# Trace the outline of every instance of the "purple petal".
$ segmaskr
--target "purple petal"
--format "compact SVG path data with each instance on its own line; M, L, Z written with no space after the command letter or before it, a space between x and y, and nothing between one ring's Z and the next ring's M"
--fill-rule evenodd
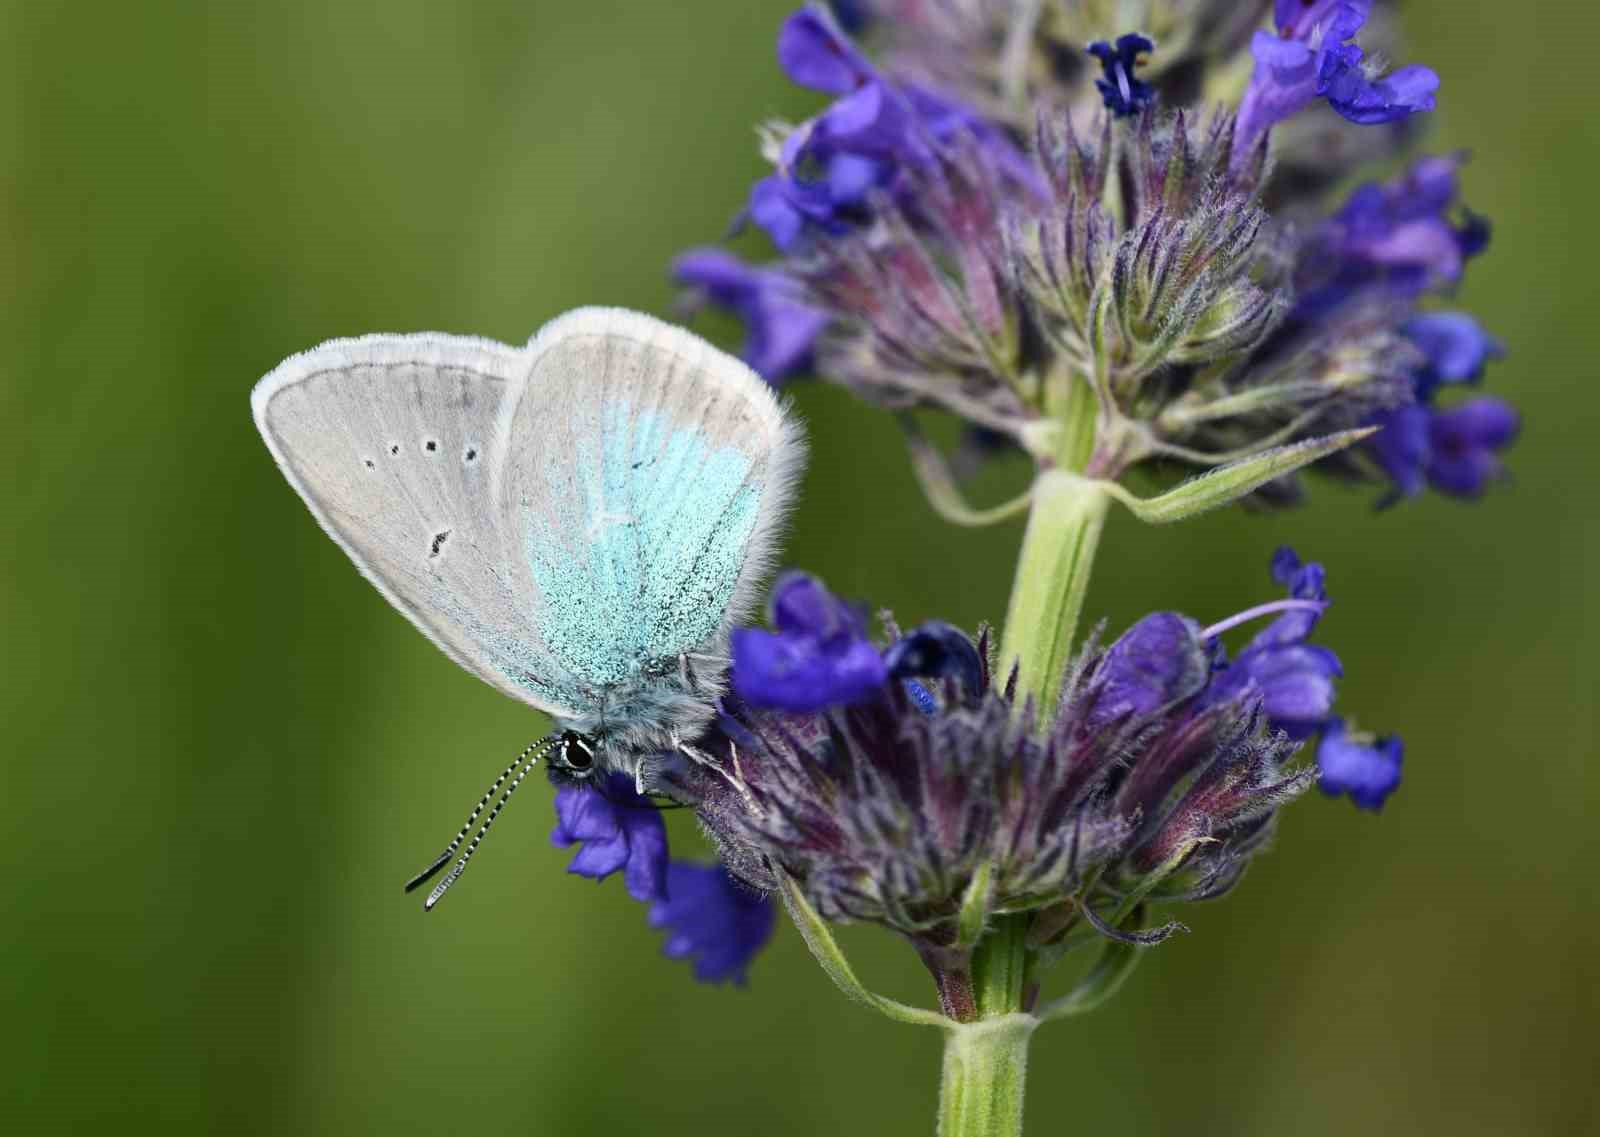
M1303 644L1266 650L1252 656L1246 666L1262 692L1263 710L1277 727L1299 737L1299 730L1308 733L1331 714L1334 697L1334 679L1343 672L1338 657L1326 648Z
M667 896L668 849L665 827L658 810L651 807L635 807L635 817L628 822L628 858L624 873L624 884L630 896L641 902L659 901Z
M1397 496L1412 497L1421 492L1425 484L1424 474L1430 455L1429 424L1430 416L1426 407L1414 405L1397 408L1381 417L1381 430L1362 444L1392 482Z
M616 773L606 781L604 794L595 784L565 785L556 792L554 803L558 821L550 840L558 848L583 843L568 865L568 872L600 880L622 868L629 893L643 902L661 898L667 857L665 826L659 812L647 798L638 795L630 778Z
M1276 550L1271 565L1272 578L1285 587L1291 599L1326 602L1325 571L1320 563L1303 563L1292 548L1284 546ZM1285 612L1280 615L1251 641L1251 648L1299 644L1309 636L1322 616L1319 610L1302 609Z
M589 840L584 843L569 862L567 872L600 880L625 866L629 859L629 845L625 837L619 835L603 840Z
M668 931L662 950L670 958L695 958L695 977L702 982L717 983L731 980L738 985L744 985L748 964L770 938L777 918L770 900L737 884L722 866L675 862L667 869L667 895L652 906L649 913L650 926Z
M778 249L786 251L798 243L806 218L792 200L784 177L777 173L758 180L752 188L747 205L747 214L754 223L766 232Z
M791 636L754 629L736 629L732 635L733 688L749 704L803 713L859 702L877 692L887 680L887 670L877 651L866 640L847 640L831 645L811 637Z
M1508 403L1492 397L1480 397L1460 404L1447 410L1433 412L1429 422L1430 457L1426 470L1428 481L1436 488L1456 496L1471 498L1480 495L1489 483L1503 475L1503 465L1497 454L1514 440L1520 425L1519 415Z
M1463 312L1433 312L1414 317L1401 326L1402 333L1422 351L1427 361L1413 378L1418 400L1426 400L1438 385L1471 382L1479 378L1488 360L1503 357L1504 347L1499 340L1485 332L1473 317Z
M802 303L797 285L780 271L754 267L721 250L705 249L684 253L673 263L673 279L702 293L709 300L733 311L747 329L741 357L770 382L777 382L809 365L815 341L830 319L826 313Z
M1233 159L1236 164L1244 160L1264 133L1273 126L1303 109L1317 96L1316 54L1299 41L1281 39L1264 31L1256 31L1250 48L1257 64L1241 103L1235 129Z
M864 636L865 624L859 613L851 606L833 595L814 577L802 572L790 571L782 574L774 585L771 604L773 625L781 632L830 639L840 636Z
M1305 39L1320 25L1326 28L1330 20L1336 17L1340 19L1339 31L1350 26L1349 20L1355 21L1346 37L1362 26L1369 16L1372 0L1274 0L1274 23L1283 36Z
M614 807L594 789L585 785L570 785L559 788L554 797L554 806L558 819L558 825L551 838L553 844L564 847L579 841L604 840L620 835L621 828L617 822Z
M1199 637L1199 625L1178 613L1157 612L1136 622L1108 649L1095 675L1101 686L1089 721L1102 724L1124 716L1144 716L1196 693L1204 687L1209 673L1209 661Z
M846 93L871 80L875 74L873 67L826 14L808 6L795 12L786 19L779 32L777 54L780 65L792 81L799 85L834 94Z
M1329 723L1317 748L1317 763L1319 768L1321 789L1332 797L1347 793L1358 807L1376 811L1399 785L1403 758L1403 745L1400 739L1392 736L1369 743L1348 738L1342 719L1334 719Z

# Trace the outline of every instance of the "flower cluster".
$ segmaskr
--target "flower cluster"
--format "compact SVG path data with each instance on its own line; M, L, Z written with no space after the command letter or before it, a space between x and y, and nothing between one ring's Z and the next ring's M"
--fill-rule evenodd
M858 612L802 573L780 579L771 604L775 632L747 631L734 641L734 687L718 726L699 746L716 761L685 770L683 787L735 877L769 890L789 876L825 920L872 920L907 935L936 969L957 965L986 920L998 913L1035 912L1040 946L1060 940L1081 924L1104 936L1150 943L1172 929L1140 930L1129 919L1143 901L1211 898L1229 889L1270 835L1276 810L1320 777L1324 789L1375 809L1399 781L1399 743L1367 743L1331 714L1338 658L1307 641L1326 602L1322 569L1282 550L1273 571L1292 595L1209 628L1175 612L1148 615L1105 649L1089 648L1071 669L1048 727L1040 731L1040 708L993 672L988 632L973 640L948 624L930 623L899 636L881 651L868 640ZM1276 619L1229 661L1219 637L1238 623L1276 612ZM1315 768L1290 764L1302 741L1321 732Z
M809 122L767 131L774 170L753 187L743 216L770 236L783 259L759 268L701 249L677 261L677 280L745 321L745 358L773 382L810 370L890 409L938 408L1047 465L1066 460L1061 439L1081 433L1072 415L1095 416L1090 475L1114 480L1136 464L1192 473L1294 447L1331 475L1386 484L1385 502L1431 488L1473 497L1501 472L1500 454L1516 435L1516 412L1493 397L1440 405L1443 389L1475 380L1500 347L1467 316L1424 308L1430 297L1450 291L1488 240L1487 224L1458 205L1459 158L1423 157L1391 182L1362 185L1330 211L1324 195L1354 161L1390 157L1412 136L1412 118L1433 108L1439 78L1420 64L1385 72L1371 61L1389 54L1388 23L1370 0L1279 0L1274 5L1171 0L1148 4L1144 29L1102 28L1088 4L851 4L848 22L881 48L882 64L870 59L823 6L791 14L779 33L778 59L791 80L835 99ZM1258 502L1290 502L1299 496L1290 462L1254 492ZM1090 412L1071 393L1078 385L1093 389Z

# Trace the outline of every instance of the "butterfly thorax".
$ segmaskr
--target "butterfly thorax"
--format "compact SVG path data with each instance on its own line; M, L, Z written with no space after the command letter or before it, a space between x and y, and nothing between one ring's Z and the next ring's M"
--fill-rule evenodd
M674 667L643 667L631 682L611 685L596 691L590 704L594 711L556 718L557 729L580 736L592 754L579 756L593 758L588 768L578 769L571 763L566 773L589 777L620 771L639 781L641 764L652 756L677 750L683 743L698 739L715 717L717 704L726 689L726 661L703 655L699 667L694 664L695 656L684 654Z

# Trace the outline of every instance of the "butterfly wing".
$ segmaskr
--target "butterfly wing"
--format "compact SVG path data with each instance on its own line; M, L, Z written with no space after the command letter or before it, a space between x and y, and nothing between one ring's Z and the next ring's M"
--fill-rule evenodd
M320 523L378 590L451 658L495 687L552 714L569 718L575 711L563 702L553 666L530 627L539 600L526 570L521 571L494 507L494 486L507 464L502 423L527 374L529 353L484 339L426 334L336 340L290 358L258 383L251 398L256 424L279 466Z
M728 628L752 608L761 576L768 570L804 457L800 431L767 385L745 365L683 330L638 313L592 307L559 317L534 337L528 380L506 423L510 458L504 483L503 526L519 535L524 560L546 602L539 621L540 638L563 671L588 690L626 690L678 669L680 656L691 653L723 654ZM633 714L622 697L616 713Z
M377 336L331 342L287 361L258 384L252 400L258 427L281 468L322 525L386 598L459 664L511 695L584 728L613 717L681 714L683 699L652 693L652 676L664 678L683 653L721 653L729 625L750 612L804 457L799 430L764 383L744 365L684 331L635 312L593 308L572 312L548 324L525 349L443 335Z

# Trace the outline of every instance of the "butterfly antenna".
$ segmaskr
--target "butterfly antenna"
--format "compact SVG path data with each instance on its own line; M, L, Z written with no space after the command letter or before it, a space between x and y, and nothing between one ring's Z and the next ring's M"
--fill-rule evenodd
M474 824L502 785L515 773L515 778L491 811L455 867L432 891L425 903L425 909L431 909L441 896L464 872L467 862L482 840L489 827L509 798L535 764L548 752L556 738L551 736L530 745L499 775L480 799L457 834L430 866L407 882L404 891L409 893L428 881L446 865L465 841Z

